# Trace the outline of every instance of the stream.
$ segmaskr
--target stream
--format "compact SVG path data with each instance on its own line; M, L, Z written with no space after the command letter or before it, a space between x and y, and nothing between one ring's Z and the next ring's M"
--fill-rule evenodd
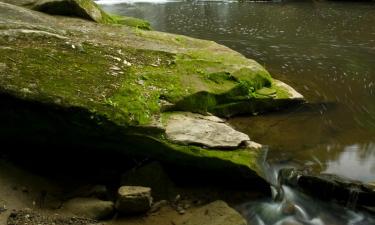
M351 207L341 207L334 204L317 200L277 183L277 171L281 168L288 167L301 168L317 174L322 173L331 173L368 183L375 181L375 9L375 3L302 1L280 2L193 1L143 0L99 0L105 10L116 14L136 17L148 20L155 30L186 35L193 37L212 40L227 46L260 63L276 78L288 83L305 96L308 103L294 109L282 112L253 116L244 116L231 119L229 123L237 129L249 135L254 141L268 145L268 152L264 167L274 191L274 199L245 203L237 208L254 225L375 225L375 218L363 212L355 212ZM350 206L356 202L347 202Z

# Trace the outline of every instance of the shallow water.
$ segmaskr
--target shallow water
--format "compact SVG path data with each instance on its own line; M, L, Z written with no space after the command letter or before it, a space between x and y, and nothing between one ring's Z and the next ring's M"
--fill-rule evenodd
M279 166L288 166L307 167L313 171L334 173L367 182L375 181L375 4L363 3L294 2L286 3L271 3L204 1L174 2L165 0L152 2L160 4L140 3L133 3L137 0L129 0L130 4L103 5L104 9L114 13L148 19L155 30L188 35L199 38L209 39L225 45L257 61L268 69L274 77L289 83L306 97L308 104L289 111L251 117L242 117L231 119L230 123L238 129L248 134L255 141L269 145L270 149L268 157L269 161Z

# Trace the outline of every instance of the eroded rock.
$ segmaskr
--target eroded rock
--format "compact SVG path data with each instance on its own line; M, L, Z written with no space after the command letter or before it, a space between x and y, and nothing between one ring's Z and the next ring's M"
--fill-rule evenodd
M115 206L118 211L123 214L133 214L144 213L148 211L151 207L152 201L151 192L151 188L147 187L133 186L123 186L119 188L118 193L118 198L116 202L116 206Z

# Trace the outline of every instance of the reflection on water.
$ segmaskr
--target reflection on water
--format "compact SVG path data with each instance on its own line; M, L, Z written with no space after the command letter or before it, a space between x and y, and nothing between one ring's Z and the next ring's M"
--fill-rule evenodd
M250 135L252 139L270 146L269 159L275 163L308 167L315 171L330 172L365 181L375 180L375 25L375 5L370 3L291 2L283 3L214 2L194 1L190 2L170 2L162 4L136 4L106 5L105 9L115 13L143 18L152 22L153 29L213 40L230 47L257 61L266 67L273 76L290 84L305 96L310 103L287 112L253 117L236 118L230 121L234 126Z
M330 173L334 173L345 176L361 180L366 180L374 176L375 172L375 143L370 143L372 144L362 145L357 144L353 145L344 147L338 156L338 157L332 160L327 160L324 172ZM335 146L327 146L327 150L330 151ZM371 179L367 181L372 181Z

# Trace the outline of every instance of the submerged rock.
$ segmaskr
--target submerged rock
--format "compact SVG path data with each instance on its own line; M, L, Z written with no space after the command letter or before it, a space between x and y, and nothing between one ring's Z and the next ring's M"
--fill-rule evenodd
M146 187L134 186L123 186L119 188L118 193L118 198L116 202L116 208L120 213L125 214L131 214L144 213L151 209L152 201L153 201L151 195L151 188Z
M94 198L75 198L69 200L63 204L63 210L71 213L75 215L87 218L99 220L108 218L114 214L114 203L110 201L105 201Z
M370 208L375 206L375 189L370 186L359 181L357 181L331 174L325 174L313 175L303 171L294 169L282 169L279 174L280 180L282 184L286 184L290 186L295 187L304 192L324 200L333 200L352 208Z
M290 87L274 80L266 70L257 63L228 48L210 41L200 40L183 36L150 31L137 30L124 26L113 26L89 22L78 18L55 17L28 9L0 2L0 47L0 61L2 65L0 71L0 97L4 110L0 110L1 134L0 140L12 145L35 144L46 146L64 146L61 148L95 149L107 154L116 151L128 156L149 157L176 165L191 167L218 172L222 175L256 177L259 170L257 161L261 158L262 150L239 144L249 140L247 136L233 130L217 120L214 125L230 133L231 144L217 136L216 143L210 143L208 139L214 132L199 141L175 142L167 138L166 129L169 123L163 124L170 115L162 102L169 102L168 111L179 110L207 115L211 113L217 116L229 116L246 113L256 113L286 107L291 104L301 103L303 97L295 95ZM48 150L43 157L55 156L56 152ZM195 118L191 121L207 121L207 117ZM194 129L185 133L200 135Z
M247 225L246 220L237 212L233 209L228 206L225 202L221 201L216 201L209 204L199 208L194 211L176 223L176 225L203 225L201 224L208 225Z

